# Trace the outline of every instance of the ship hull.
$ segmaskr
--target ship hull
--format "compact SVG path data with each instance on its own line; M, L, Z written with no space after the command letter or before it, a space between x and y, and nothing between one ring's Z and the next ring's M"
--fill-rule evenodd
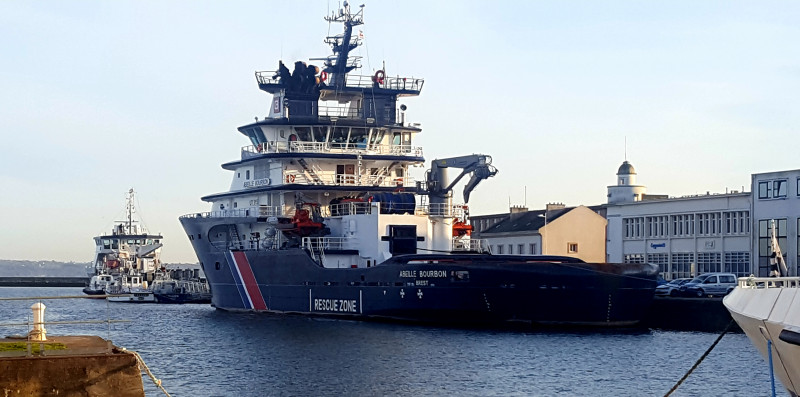
M405 255L392 258L376 266L356 268L331 268L322 266L305 250L298 248L271 250L241 250L210 244L202 239L193 239L193 245L212 290L212 304L219 309L257 311L366 319L382 319L455 324L482 324L520 321L541 324L598 326L632 326L641 320L652 302L657 268L644 264L591 264L579 262L561 263L548 261L540 257L524 256L472 254L446 255ZM188 234L201 235L208 231L207 223L190 218L181 220Z
M797 299L800 295L800 280L796 276L787 278L740 278L739 286L724 298L723 302L733 318L754 345L766 362L771 363L773 372L792 396L800 395L800 316L797 309Z

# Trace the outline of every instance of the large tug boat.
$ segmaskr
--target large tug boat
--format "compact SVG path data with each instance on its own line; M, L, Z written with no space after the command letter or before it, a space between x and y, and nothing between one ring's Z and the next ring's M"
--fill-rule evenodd
M126 219L114 223L111 233L94 237L96 250L93 264L87 268L87 273L91 277L88 285L83 290L85 294L96 295L106 294L113 291L141 287L154 280L156 272L161 268L160 255L163 239L162 235L149 233L139 221L134 219L135 207L135 196L134 189L129 189L126 200Z
M359 66L359 57L349 55L363 40L352 28L363 24L363 7L353 13L345 1L344 7L325 20L345 25L343 34L327 37L334 55L322 59L322 68L296 61L292 72L280 61L277 71L255 73L259 88L273 95L268 118L238 128L250 144L241 148L241 159L221 165L234 173L230 190L201 198L212 204L211 212L183 215L180 219L212 288L212 304L219 309L451 323L487 323L517 321L537 323L621 326L636 324L650 305L656 283L656 267L648 264L591 264L572 257L493 255L482 249L480 241L470 239L466 205L453 204L453 189L465 176L464 203L477 184L497 174L488 155L476 155L434 160L424 180L414 181L408 169L425 165L421 148L412 145L421 128L404 120L407 107L398 100L420 95L424 82L422 78L389 76L384 69L367 76L351 74ZM462 172L452 179L447 173L452 167Z

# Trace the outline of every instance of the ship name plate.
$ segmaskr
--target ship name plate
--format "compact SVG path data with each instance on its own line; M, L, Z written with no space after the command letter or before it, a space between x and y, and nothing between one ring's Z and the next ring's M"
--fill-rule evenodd
M399 273L399 277L404 278L444 278L448 277L447 270L401 270Z

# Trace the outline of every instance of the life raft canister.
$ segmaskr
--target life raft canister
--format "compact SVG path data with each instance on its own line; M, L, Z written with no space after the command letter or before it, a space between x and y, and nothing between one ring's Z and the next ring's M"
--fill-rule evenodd
M378 70L375 74L372 80L380 85L384 84L385 74L386 73L382 70Z

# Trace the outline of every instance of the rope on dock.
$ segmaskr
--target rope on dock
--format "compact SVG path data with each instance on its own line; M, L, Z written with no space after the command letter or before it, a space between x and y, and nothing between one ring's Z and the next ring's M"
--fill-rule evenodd
M140 355L134 351L130 351L136 358L140 369L144 369L147 374L153 382L167 397L171 397L169 393L165 389L162 385L161 380L155 377ZM124 348L121 349L125 350Z
M688 377L701 363L715 347L725 334L727 333L734 323L732 319L723 331L712 344L690 369L663 397L667 397L671 395Z

